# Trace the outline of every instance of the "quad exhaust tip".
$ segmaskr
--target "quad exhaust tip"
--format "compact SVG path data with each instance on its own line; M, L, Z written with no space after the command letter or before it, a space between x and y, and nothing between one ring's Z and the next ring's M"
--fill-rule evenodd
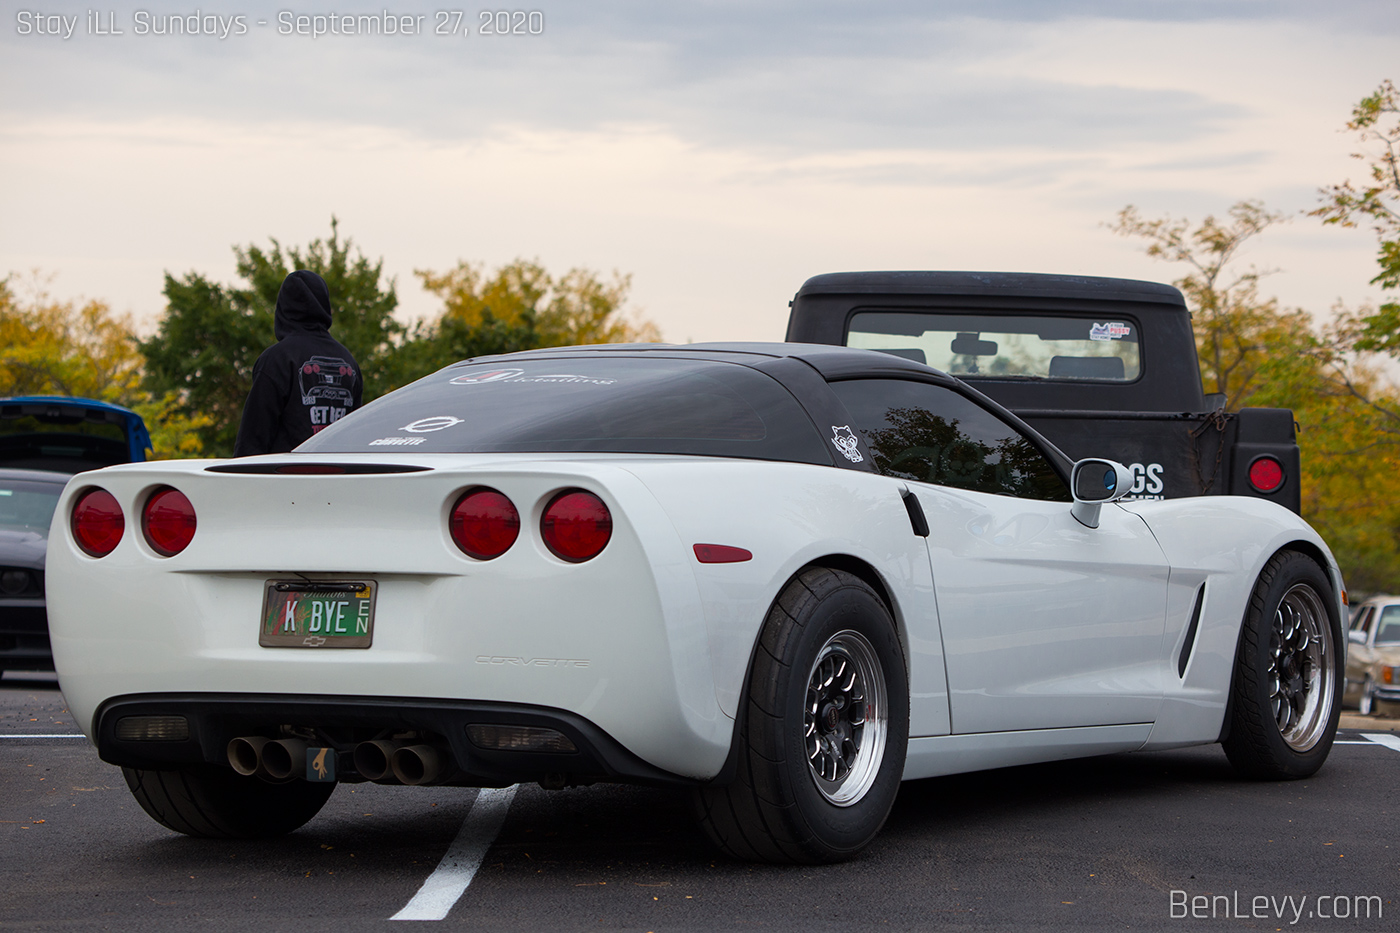
M391 741L383 740L373 740L359 743L354 750L352 758L355 770L363 777L371 781L380 781L393 776L391 759L399 745Z
M355 748L352 755L354 769L363 778L375 782L421 785L437 783L456 771L455 757L447 749L431 744L406 745L401 742L380 739L361 742ZM228 763L240 775L258 777L271 782L284 782L303 776L307 758L307 742L297 738L270 739L262 736L241 736L230 740L226 751Z
M390 761L394 776L405 785L419 785L435 783L444 774L449 757L441 750L431 745L420 744L401 747L395 750Z
M226 749L228 762L239 775L254 776L273 782L285 782L302 775L305 767L307 745L302 739L288 738L274 740L259 736L245 736L232 739Z

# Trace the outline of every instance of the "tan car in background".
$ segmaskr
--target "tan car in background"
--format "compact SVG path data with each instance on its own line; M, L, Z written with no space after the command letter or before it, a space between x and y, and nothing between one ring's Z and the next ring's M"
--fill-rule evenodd
M1348 635L1344 705L1355 705L1363 715L1369 715L1375 709L1394 715L1400 712L1400 596L1379 596L1365 601L1354 613Z

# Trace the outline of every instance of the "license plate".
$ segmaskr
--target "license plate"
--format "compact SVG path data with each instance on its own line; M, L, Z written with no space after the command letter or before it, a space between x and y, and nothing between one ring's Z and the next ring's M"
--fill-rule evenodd
M266 584L259 640L259 645L265 647L323 648L369 648L372 641L376 585L375 581L342 581L268 580Z

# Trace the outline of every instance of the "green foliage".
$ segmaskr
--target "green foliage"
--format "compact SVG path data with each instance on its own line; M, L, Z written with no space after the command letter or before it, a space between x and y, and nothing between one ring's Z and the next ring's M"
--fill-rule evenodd
M391 316L398 302L393 280L381 288L382 260L372 264L361 254L351 257L352 240L341 240L333 217L329 240L314 239L305 249L284 247L274 238L271 249L234 247L237 272L247 286L241 288L214 283L198 272L190 272L179 278L165 274L166 312L155 335L137 343L146 363L144 385L156 398L174 392L179 400L177 409L184 417L200 419L199 442L207 456L230 456L251 380L252 368L261 352L275 342L273 312L282 282L291 271L306 269L319 273L327 282L333 310L332 335L349 349L359 363L365 380L364 398L367 402L391 388L398 369L393 356L404 327Z
M204 426L204 419L180 412L175 393L155 395L139 389L141 359L128 315L114 316L105 302L93 300L81 305L53 300L45 289L45 281L35 275L29 300L18 299L10 285L12 276L0 281L0 395L63 395L94 398L126 406L141 414L152 436L152 459L199 456L201 450L197 431Z
M1352 154L1354 158L1367 163L1367 180L1359 184L1348 181L1320 189L1322 204L1310 213L1321 218L1324 223L1348 227L1370 224L1378 239L1377 261L1381 271L1370 281L1385 290L1400 290L1400 92L1388 79L1355 106L1346 128L1358 134L1360 142L1374 148ZM1353 348L1362 351L1379 351L1400 357L1400 302L1390 301L1373 310L1347 314L1343 318L1350 327Z
M454 268L441 274L426 270L414 270L426 289L443 299L444 309L440 323L457 320L471 332L491 318L508 328L528 327L538 347L609 343L659 341L656 325L647 322L631 323L621 314L630 288L630 277L614 272L611 281L604 281L592 270L576 268L559 277L551 276L538 262L516 259L487 279L480 265L462 261Z
M1259 296L1258 281L1266 272L1253 268L1236 272L1232 266L1244 244L1284 217L1267 211L1258 201L1241 201L1230 208L1226 222L1209 215L1194 229L1187 219L1145 220L1133 206L1124 207L1111 229L1120 235L1145 239L1147 255L1190 267L1190 273L1172 283L1182 290L1191 309L1205 392L1225 394L1229 411L1248 406L1270 407L1265 396L1277 394L1279 385L1310 384L1317 379L1319 342L1304 311L1280 309L1277 299Z
M13 275L0 280L0 395L66 395L86 397L124 404L132 398L139 380L140 358L131 339L131 323L128 316L115 316L105 302L94 300L82 304L56 301L47 293L47 281L36 273L29 279L29 298L19 298L12 287Z
M537 262L517 259L487 276L480 265L462 261L445 273L415 270L425 289L443 299L443 311L436 320L417 325L397 350L387 380L395 387L462 359L544 347L660 340L659 333L650 321L630 322L621 313L630 287L630 277L615 272L609 282L589 270L575 268L559 278L552 275Z
M1400 420L1397 395L1351 352L1360 323L1345 321L1318 333L1306 311L1281 309L1276 299L1258 295L1259 270L1236 272L1231 267L1242 244L1281 219L1256 202L1240 202L1230 209L1228 223L1208 217L1195 228L1185 219L1144 220L1132 206L1121 212L1113 228L1118 234L1146 239L1148 255L1187 265L1191 272L1174 283L1182 290L1192 311L1205 390L1225 393L1230 411L1244 406L1290 408L1301 428L1297 439L1302 453L1302 512L1332 546L1350 586L1361 593L1400 589Z
M393 387L402 386L422 376L464 359L537 348L540 344L535 333L533 315L522 316L512 323L499 320L487 309L475 323L470 323L459 317L445 315L432 324L419 323L393 357L387 379Z
M198 433L201 449L211 456L228 455L232 450L241 412L251 381L252 366L263 349L272 342L271 309L250 307L237 291L210 281L199 273L191 272L178 279L166 273L164 290L168 309L154 336L137 344L146 362L143 384L154 396L175 396L179 413L203 421Z

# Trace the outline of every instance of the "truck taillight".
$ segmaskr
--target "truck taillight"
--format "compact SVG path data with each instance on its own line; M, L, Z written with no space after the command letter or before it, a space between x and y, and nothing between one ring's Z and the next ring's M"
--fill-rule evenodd
M503 494L493 489L478 487L463 494L454 506L449 521L449 530L454 543L467 555L479 560L490 560L506 552L518 537L520 526L519 514L511 501Z
M124 518L121 508L114 496L102 488L93 488L82 494L75 503L71 515L71 528L75 540L83 551L92 557L102 557L110 553L120 541L124 532Z
M1270 493L1276 490L1284 483L1284 473L1282 467L1278 460L1270 456L1259 456L1250 466L1248 476L1251 486L1257 491L1264 493Z
M193 506L185 495L172 487L167 486L157 490L148 498L142 513L142 530L146 541L160 556L171 557L183 551L191 542L196 530L197 521Z
M551 552L563 560L576 563L591 559L601 552L610 540L612 529L612 519L606 504L594 494L581 490L567 490L555 496L546 507L541 520L542 537Z

